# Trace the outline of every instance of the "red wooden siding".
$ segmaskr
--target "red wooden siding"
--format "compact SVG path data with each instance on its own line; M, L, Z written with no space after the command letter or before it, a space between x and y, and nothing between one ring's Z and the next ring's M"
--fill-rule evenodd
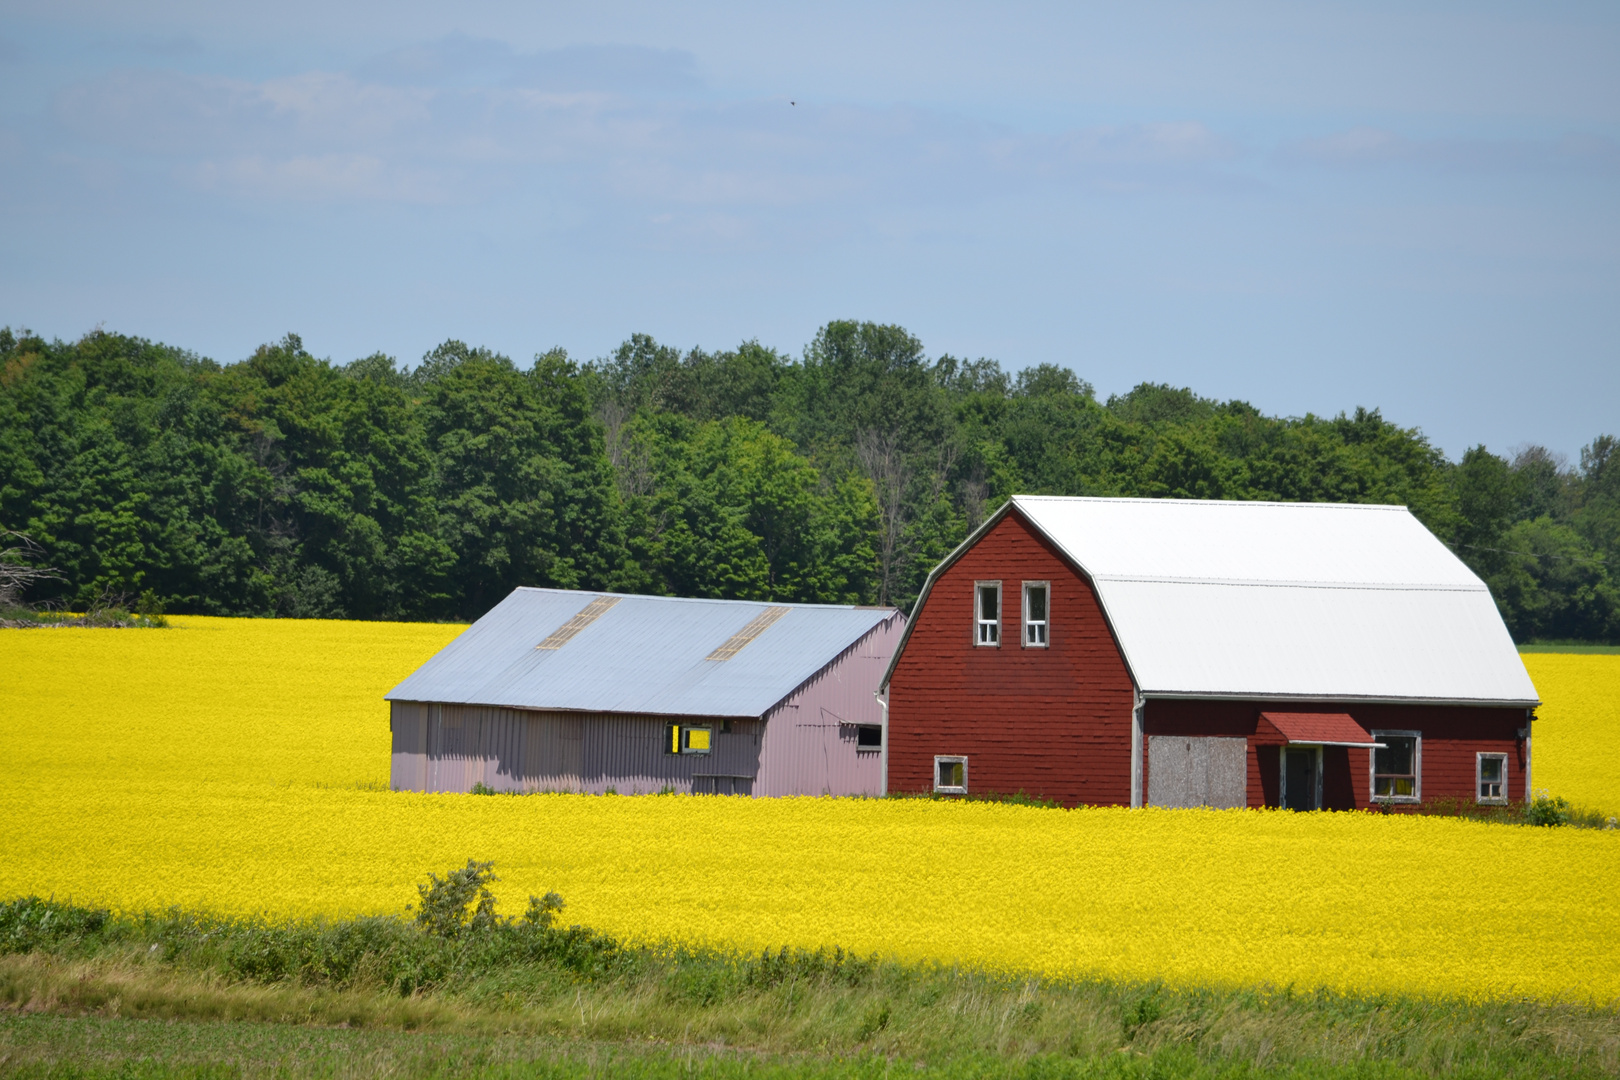
M1090 585L1015 513L1008 514L937 579L915 621L906 648L892 676L889 693L889 790L899 792L931 792L935 755L967 755L969 794L1022 792L1067 804L1129 804L1133 690L1131 680ZM1022 648L1022 582L1050 581L1049 648ZM1003 588L1000 648L974 645L974 584L981 580L1001 580Z
M1279 748L1284 740L1268 725L1260 724L1260 711L1349 713L1365 730L1415 730L1421 734L1420 792L1424 802L1447 798L1471 801L1475 798L1475 755L1479 752L1508 754L1510 796L1517 801L1525 798L1525 747L1516 732L1527 725L1523 709L1417 705L1377 705L1224 701L1148 700L1145 711L1146 735L1241 736L1248 740L1248 804L1252 807L1279 805ZM1370 750L1328 747L1323 752L1323 803L1327 809L1364 809L1371 806Z

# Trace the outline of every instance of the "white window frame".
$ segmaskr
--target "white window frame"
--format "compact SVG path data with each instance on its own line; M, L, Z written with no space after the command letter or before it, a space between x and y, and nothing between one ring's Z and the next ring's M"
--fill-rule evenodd
M1475 803L1483 805L1505 805L1509 804L1511 785L1509 754L1505 752L1476 752ZM1480 794L1483 783L1483 761L1488 758L1500 759L1502 763L1500 778L1501 795L1493 797L1485 797Z
M1050 642L1052 589L1050 581L1023 581L1022 586L1022 623L1021 646L1027 648L1050 648ZM1032 588L1044 590L1045 596L1045 618L1038 624L1034 623L1031 618L1029 597ZM1031 642L1030 631L1035 625L1040 625L1042 640L1038 642Z
M884 734L883 725L879 724L854 724L856 730L856 754L880 754L884 748ZM860 732L868 729L877 731L879 740L877 745L860 745Z
M1288 803L1287 780L1287 756L1289 751L1314 751L1312 810L1319 810L1323 809L1323 771L1324 757L1322 745L1288 743L1282 746L1279 755L1279 808L1286 808Z
M715 744L715 731L713 725L707 724L692 725L680 723L665 724L666 745L665 753L674 756L699 755L707 755L713 752ZM705 749L693 749L688 747L689 733L693 730L703 730L709 733L709 747Z
M1414 791L1412 795L1407 796L1395 795L1381 796L1376 793L1376 766L1377 750L1369 750L1369 797L1371 805L1376 806L1383 803L1413 805L1421 803L1422 765L1422 736L1420 731L1385 729L1371 731L1373 742L1381 742L1384 737L1408 737L1414 739L1413 766Z
M959 755L935 755L933 769L933 792L940 794L954 794L963 795L967 794L969 781L968 772L968 757ZM960 786L939 784L941 763L960 763L962 774L962 782Z
M1000 648L1002 635L1003 589L1001 580L975 581L973 595L973 638L975 647ZM980 602L981 589L994 588L996 595L996 612L994 620L984 620L981 615ZM984 641L986 628L993 628L994 640Z

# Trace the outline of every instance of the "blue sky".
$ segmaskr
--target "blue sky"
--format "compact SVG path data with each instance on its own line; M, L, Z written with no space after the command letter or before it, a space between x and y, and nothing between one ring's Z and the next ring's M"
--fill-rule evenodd
M228 362L289 331L338 362L381 350L409 362L450 336L526 359L557 344L588 360L640 330L674 345L725 348L751 337L795 354L829 318L902 323L934 353L1069 365L1106 395L1151 379L1289 416L1375 406L1456 456L1469 446L1540 443L1572 456L1597 433L1620 432L1620 12L1614 3L855 4L233 3L4 0L0 15L0 322L70 339L98 325L170 342Z

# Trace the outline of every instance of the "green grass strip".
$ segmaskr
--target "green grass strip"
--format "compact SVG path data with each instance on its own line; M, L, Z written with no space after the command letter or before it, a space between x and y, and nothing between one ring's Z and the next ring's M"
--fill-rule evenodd
M1358 996L1288 987L1219 988L1087 979L1045 980L856 957L837 951L771 951L755 954L628 946L588 929L505 922L465 926L446 937L390 917L297 923L231 919L174 911L126 917L44 900L0 902L0 1076L573 1076L1310 1077L1579 1077L1620 1075L1620 1013L1611 1008L1525 1001L1470 1002L1385 995Z

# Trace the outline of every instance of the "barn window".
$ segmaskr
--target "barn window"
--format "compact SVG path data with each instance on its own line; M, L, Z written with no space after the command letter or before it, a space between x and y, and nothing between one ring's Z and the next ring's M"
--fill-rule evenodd
M976 582L976 645L998 647L1000 642L1001 587L1000 581Z
M665 752L671 754L707 754L711 752L713 728L706 726L671 724L666 727Z
M1048 646L1049 592L1049 582L1023 582L1023 616L1024 628L1023 643L1025 647L1043 648Z
M1508 801L1508 760L1506 754L1492 753L1476 753L1476 802L1483 804L1505 805Z
M1372 737L1381 747L1373 750L1372 777L1372 796L1373 800L1400 802L1418 802L1421 794L1421 733L1414 731L1372 731Z
M963 756L935 756L935 777L934 792L945 794L967 794L967 758Z
M856 731L858 752L869 752L881 750L882 745L882 727L878 725L858 725Z

